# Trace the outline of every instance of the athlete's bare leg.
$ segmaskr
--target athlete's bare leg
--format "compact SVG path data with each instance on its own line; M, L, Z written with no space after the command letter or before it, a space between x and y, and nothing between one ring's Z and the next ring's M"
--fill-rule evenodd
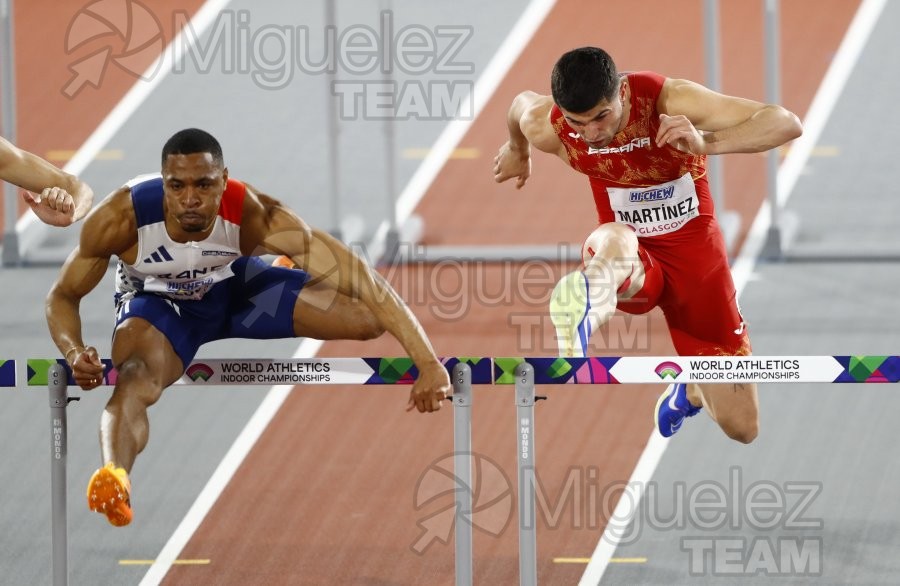
M137 455L146 447L149 437L149 422L146 410L159 399L164 389L176 381L182 375L184 366L166 337L145 319L133 317L126 320L115 329L112 348L112 361L118 372L118 376L113 393L101 417L100 432L101 453L104 464L111 462L117 467L130 471Z
M584 269L563 276L552 292L550 302L550 316L555 328L561 356L585 356L590 335L609 320L615 312L618 300L630 298L641 289L645 279L644 268L638 256L638 241L632 230L622 224L608 223L599 227L588 237L583 248ZM619 290L629 278L629 283L620 294Z
M371 311L361 300L352 298L339 292L333 287L324 282L305 286L301 291L293 311L294 331L298 337L308 337L323 340L366 340L376 338L383 334L385 330Z
M759 405L756 383L749 384L692 384L688 386L687 395L690 402L695 406L702 406L710 416L730 438L745 444L751 443L758 436L759 424Z
M629 299L643 287L645 276L644 267L638 256L638 240L633 231L621 224L609 223L597 228L585 242L585 274L588 278L591 304L592 333L613 315L618 299ZM757 437L759 426L759 405L756 384L688 384L687 396L692 405L702 407L731 439L744 443L750 443ZM628 277L631 281L626 290L617 294L618 290Z

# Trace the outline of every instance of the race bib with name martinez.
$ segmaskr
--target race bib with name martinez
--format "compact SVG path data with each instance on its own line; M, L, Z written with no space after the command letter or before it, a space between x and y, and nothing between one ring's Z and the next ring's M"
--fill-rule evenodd
M686 173L681 177L673 181L646 188L607 188L611 206L617 222L631 226L639 237L649 237L672 233L680 229L688 222L699 215L699 201L691 173Z

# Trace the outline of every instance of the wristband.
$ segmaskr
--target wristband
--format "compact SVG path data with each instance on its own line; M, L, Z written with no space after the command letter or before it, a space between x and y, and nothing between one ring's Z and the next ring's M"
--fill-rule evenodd
M77 349L81 348L83 352L84 348L85 347L76 345L72 347L64 353L64 357L67 363L68 361L69 363L68 355Z

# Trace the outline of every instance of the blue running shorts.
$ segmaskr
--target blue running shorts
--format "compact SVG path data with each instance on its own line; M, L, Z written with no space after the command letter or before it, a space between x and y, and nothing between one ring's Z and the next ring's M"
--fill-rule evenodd
M191 362L202 344L226 338L273 339L294 337L293 313L299 293L310 277L304 270L270 266L257 257L241 257L232 263L233 277L216 284L199 300L175 300L151 293L116 293L116 326L133 317L143 318L165 335L186 368Z

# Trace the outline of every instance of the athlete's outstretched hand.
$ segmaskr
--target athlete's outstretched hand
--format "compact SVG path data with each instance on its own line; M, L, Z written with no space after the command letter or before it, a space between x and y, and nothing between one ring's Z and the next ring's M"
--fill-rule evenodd
M670 116L660 113L660 127L656 139L656 145L661 147L667 144L683 152L700 155L707 154L706 142L703 136L685 115Z
M446 368L438 362L434 362L419 370L419 375L415 382L411 391L407 411L417 409L420 413L438 411L441 407L442 402L450 393L450 380Z
M58 187L44 188L41 194L35 194L25 191L21 194L23 198L38 218L45 223L54 226L63 227L71 225L74 221L75 207L74 197L64 189Z
M519 150L512 147L508 140L504 145L501 146L498 153L495 157L493 170L495 182L501 183L514 177L516 178L516 189L522 188L530 176L531 170L531 165L530 148L524 151Z

